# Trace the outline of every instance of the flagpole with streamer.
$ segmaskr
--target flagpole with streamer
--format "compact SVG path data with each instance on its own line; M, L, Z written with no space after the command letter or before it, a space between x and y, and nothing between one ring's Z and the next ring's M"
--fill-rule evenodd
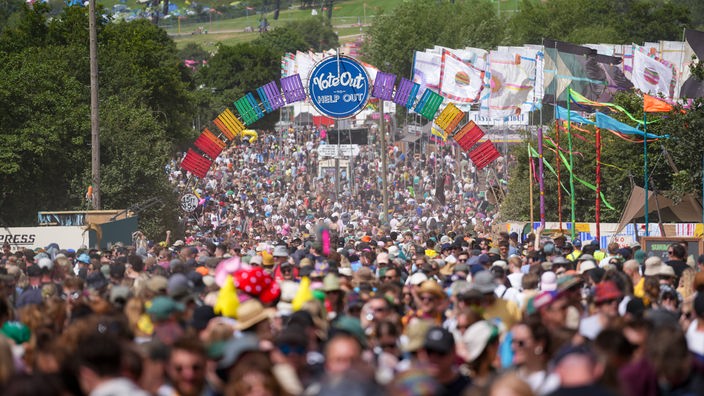
M570 190L571 220L571 238L574 239L576 234L575 233L575 202L574 179L574 170L572 140L572 131L570 117L570 107L571 97L570 92L568 89L567 104L567 115L568 137L569 163L570 161Z
M560 188L561 182L561 174L560 169L561 167L559 155L560 149L560 136L559 121L557 115L557 105L555 105L555 109L556 117L555 115L556 137L556 145L557 149L556 158L556 171L557 181L558 189L557 187L558 215L559 229L562 230L562 193Z
M529 209L530 217L530 221L531 225L534 224L534 206L533 187L534 189L533 170L534 164L532 155L530 151L530 139L529 141L528 155L529 165L529 193L530 211Z
M596 128L596 209L595 213L596 219L596 239L600 241L600 211L601 201L600 197L601 191L601 135L600 128Z
M543 137L542 124L538 129L538 145L539 167L539 175L538 179L539 183L539 192L540 214L540 221L541 227L545 228L545 201L544 192L545 194L544 185L544 175L543 152ZM557 187L559 193L560 185L559 187L559 183ZM703 188L703 195L704 193L704 186Z
M645 236L649 236L649 212L648 203L649 199L648 174L647 144L647 112L644 110L643 119L644 122L643 127L644 134L643 141L644 169L644 178L645 200L644 204ZM637 237L637 230L636 232L636 239Z

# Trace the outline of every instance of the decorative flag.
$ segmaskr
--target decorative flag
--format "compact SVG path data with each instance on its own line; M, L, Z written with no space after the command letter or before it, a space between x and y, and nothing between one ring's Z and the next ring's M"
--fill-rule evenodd
M377 72L372 91L371 96L387 101L392 99L396 77L394 74L381 72Z
M484 135L483 131L474 121L470 121L461 128L453 137L453 138L463 150L467 151L471 149Z
M245 126L229 109L225 109L213 122L227 138L229 140L233 140L240 135L245 128Z
M194 143L195 146L212 159L217 158L225 147L226 147L226 143L221 140L216 136L206 127L204 130Z
M647 94L645 94L643 99L644 103L644 112L671 112L674 108L672 105L662 100Z
M588 125L594 125L594 122L590 120L585 118L579 113L571 110L569 113L569 118L570 122ZM568 121L568 113L567 109L560 106L555 106L555 115L556 119Z
M443 48L440 76L439 90L440 94L453 101L464 103L473 103L478 101L481 92L484 86L484 71L477 68L470 63L463 61L460 57Z
M456 128L461 121L464 117L465 113L459 109L453 104L449 103L443 110L440 114L435 121L435 124L439 126L444 132L443 136L443 140L446 140L446 136L453 133Z
M628 135L634 135L642 137L647 136L648 139L656 139L667 138L670 136L668 135L661 136L649 133L646 134L642 131L623 123L604 114L596 111L595 116L595 124L598 128L611 130L620 133Z
M522 105L529 100L529 95L533 90L535 80L536 66L535 59L524 58L517 53L505 51L491 51L488 58L488 71L486 75L482 103L480 110L483 115L492 119L502 119L506 117L519 115L522 111Z
M620 66L623 58L597 54L596 50L578 45L546 39L544 43L545 56L544 71L544 84L545 90L543 102L548 103L567 102L567 89L570 88L591 100L606 102L611 100L616 90L626 90L632 88L632 83L625 78Z
M704 32L690 29L685 29L685 41L684 62L691 62L692 55L696 56L697 60L701 61L704 57ZM689 75L689 69L688 65L684 65L681 70L683 77L688 77L683 83L680 92L680 98L695 98L704 97L704 81L699 80L694 76Z
M206 175L213 161L206 158L196 152L192 149L189 149L181 164L182 168L192 173L196 176L203 179Z
M234 102L234 104L240 114L246 125L250 125L260 119L263 115L263 114L252 94L248 92L248 94Z
M444 142L447 140L447 134L441 130L435 127L435 125L432 125L431 128L431 139L433 135L439 138Z
M299 73L291 76L282 78L280 81L286 100L287 104L293 103L298 101L302 101L306 99L306 95Z
M417 93L419 90L420 86L418 83L414 83L409 80L405 78L402 78L398 86L398 88L393 100L397 104L405 107L410 110L414 105Z
M422 52L416 51L414 55L413 76L413 82L419 84L419 88L423 91L427 89L438 89L440 82L439 77L440 77L442 58L440 53L434 52Z
M285 103L282 96L281 92L278 87L275 81L272 81L258 88L257 92L267 112L272 112L282 107Z
M672 98L674 93L674 89L676 82L676 73L673 67L670 63L653 56L652 58L643 47L634 45L633 58L633 67L631 80L636 88L645 93L656 95L662 95L668 98Z
M424 93L414 110L416 112L421 115L430 120L434 119L436 113L443 101L443 97L433 91L428 89Z
M469 153L470 158L474 164L477 170L481 170L492 162L500 156L500 154L489 138L487 140Z
M303 308L303 305L307 302L313 299L313 295L312 291L310 287L311 283L310 278L306 276L301 278L299 287L297 292L292 301L292 307L294 311L298 311Z

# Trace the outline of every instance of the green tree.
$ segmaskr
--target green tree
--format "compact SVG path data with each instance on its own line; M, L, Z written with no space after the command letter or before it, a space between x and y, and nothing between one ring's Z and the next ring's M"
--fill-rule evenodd
M377 17L369 30L369 38L363 46L364 59L383 70L401 76L410 76L415 51L422 51L437 45L455 48L461 48L466 46L487 48L497 45L503 36L501 23L495 13L495 7L488 1L475 0L452 3L429 0L412 0L401 4L389 15Z
M210 110L209 119L213 118L226 108L234 108L233 102L239 99L246 94L267 83L280 77L280 57L267 47L258 46L248 43L243 43L232 46L220 45L216 54L207 65L199 70L196 76L197 82L202 85L204 92L210 92L211 97L207 106ZM273 126L277 114L272 114L257 122L255 126L259 128Z
M0 81L0 107L7 110L0 113L0 181L0 204L3 208L3 220L9 225L29 225L36 222L36 212L40 210L76 210L88 208L84 195L90 180L91 138L90 129L87 18L87 9L71 6L49 21L47 7L36 5L31 9L25 7L15 22L0 33L0 68L4 77ZM178 207L163 169L176 149L192 142L196 133L192 128L192 116L195 111L190 74L179 59L173 42L164 31L143 21L98 26L101 122L101 179L102 200L106 208L129 208L155 195L165 204L140 214L140 222L149 235L156 235L167 227L172 228L177 218L171 209Z

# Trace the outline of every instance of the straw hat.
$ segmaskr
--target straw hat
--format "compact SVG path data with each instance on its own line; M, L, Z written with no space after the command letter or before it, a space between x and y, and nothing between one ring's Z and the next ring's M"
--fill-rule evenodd
M250 299L241 303L237 309L237 316L238 320L235 328L240 331L248 329L263 321L264 321L273 317L275 313L275 309L271 308L265 308L259 300L255 299Z

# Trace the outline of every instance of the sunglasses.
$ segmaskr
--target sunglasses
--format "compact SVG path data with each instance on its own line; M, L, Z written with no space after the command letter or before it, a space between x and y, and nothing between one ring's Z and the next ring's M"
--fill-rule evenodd
M428 301L431 302L435 301L437 297L433 296L425 295L427 296L420 296L419 299L424 302Z
M284 344L279 346L279 351L280 349L281 353L288 356L293 354L298 355L304 355L306 352L306 348L303 346L295 346Z

